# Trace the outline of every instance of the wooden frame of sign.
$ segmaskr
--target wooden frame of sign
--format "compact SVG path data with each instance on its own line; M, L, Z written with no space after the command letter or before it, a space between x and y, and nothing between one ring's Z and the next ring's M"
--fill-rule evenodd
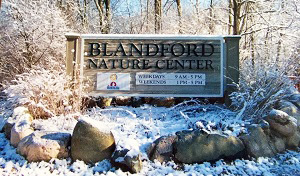
M225 91L232 92L232 83L238 83L239 73L239 42L240 36L203 36L173 35L134 35L112 34L108 35L82 34L66 34L67 40L67 57L66 61L67 73L75 79L79 76L83 82L88 82L87 90L91 96L128 96L151 97L223 97Z

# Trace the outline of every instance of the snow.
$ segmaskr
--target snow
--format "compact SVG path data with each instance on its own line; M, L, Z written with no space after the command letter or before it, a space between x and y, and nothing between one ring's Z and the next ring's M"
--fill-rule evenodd
M273 115L277 115L280 116L285 117L289 116L287 113L279 110L274 109L270 111L270 115L275 116Z
M16 132L21 132L27 129L30 129L31 127L31 123L27 120L20 120L14 127Z
M85 116L83 116L79 118L78 121L80 121L85 122L94 127L99 129L99 131L106 133L110 133L111 131L110 124L108 122L98 121Z
M177 164L173 162L163 163L149 161L146 151L150 144L156 139L162 136L173 134L178 131L183 130L199 128L208 132L235 136L245 129L246 121L238 121L234 118L237 114L221 106L213 105L202 105L190 102L185 104L181 104L171 108L159 107L155 107L147 105L138 108L128 107L110 107L106 109L93 108L88 111L78 119L86 121L98 127L103 128L103 124L110 124L105 127L111 130L114 135L118 149L129 149L128 156L133 156L141 153L143 164L143 170L138 175L166 175L171 176L186 175L190 176L209 175L274 175L283 174L296 175L300 173L300 153L293 151L287 151L286 153L277 155L273 158L260 158L256 160L236 160L231 162L220 160L214 163L188 164ZM81 161L71 162L71 158L63 159L53 159L49 162L28 163L23 157L16 153L16 149L12 147L2 133L0 133L0 175L17 175L19 174L31 176L38 175L74 175L131 175L130 173L124 172L119 169L114 168L108 160L101 161L93 165L88 165ZM72 115L53 117L46 120L37 119L33 120L33 125L37 130L56 131L62 131L72 133L77 121L74 117L79 115ZM119 158L120 160L125 158Z
M22 106L18 107L16 107L13 111L12 117L8 118L8 122L10 122L14 123L20 120L20 121L29 120L32 118L30 114L27 112L29 112L27 108Z
M297 125L297 120L294 118L288 115L287 113L280 110L273 109L272 111L271 109L270 115L275 116L276 115L282 117L286 117L293 123L295 124L293 125Z

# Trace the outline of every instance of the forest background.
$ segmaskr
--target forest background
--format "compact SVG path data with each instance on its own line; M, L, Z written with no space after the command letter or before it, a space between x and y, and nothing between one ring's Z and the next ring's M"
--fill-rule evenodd
M3 0L1 4L0 21L0 81L2 89L13 85L23 85L18 87L18 93L25 96L34 97L35 105L41 98L36 96L41 87L57 90L59 96L64 90L67 98L72 93L66 93L65 87L66 82L65 65L66 39L64 34L68 32L105 34L165 34L214 35L241 35L240 46L240 83L236 84L240 93L233 95L236 101L243 105L241 102L249 102L252 98L256 103L282 94L282 89L289 81L288 76L299 76L300 31L300 0L174 0L21 0ZM33 84L33 78L37 78L38 85ZM36 90L32 90L34 86L40 87ZM9 91L16 91L16 86ZM29 95L23 95L27 90ZM48 81L53 79L57 81Z

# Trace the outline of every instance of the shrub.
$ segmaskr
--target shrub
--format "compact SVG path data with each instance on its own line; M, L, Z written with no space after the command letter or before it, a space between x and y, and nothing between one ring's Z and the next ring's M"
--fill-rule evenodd
M277 101L288 95L290 91L294 84L291 79L288 78L288 75L293 73L299 65L287 62L284 66L279 67L275 64L257 64L255 69L249 65L244 62L243 68L240 73L240 83L236 84L237 90L230 95L232 102L233 107L235 107L239 112L236 119L245 119L258 120L262 118L274 105Z
M15 78L15 75L24 73L27 70L37 66L49 69L49 67L53 61L64 63L65 47L65 42L66 40L64 34L68 30L66 26L64 17L53 1L41 0L28 1L26 0L5 0L1 8L0 15L0 83L6 80L11 80Z
M31 114L36 118L47 118L58 115L70 113L80 112L83 107L82 102L82 98L86 96L82 89L85 88L80 86L79 81L71 81L69 77L62 71L52 70L48 70L41 68L35 68L27 72L16 76L16 79L12 81L12 84L6 86L4 91L8 96L8 101L19 104L27 106Z

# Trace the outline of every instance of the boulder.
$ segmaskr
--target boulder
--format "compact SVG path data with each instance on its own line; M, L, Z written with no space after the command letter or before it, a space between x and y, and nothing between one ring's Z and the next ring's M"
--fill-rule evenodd
M290 116L294 117L298 122L298 126L300 123L300 109L298 109L298 107L291 102L283 100L282 100L277 103L277 107L276 109L280 110L286 113Z
M297 130L297 120L286 113L282 111L278 110L272 110L265 118L265 120L269 123L271 130L275 131L281 135L285 137L289 137L294 135Z
M178 139L176 135L171 135L169 136L164 136L159 138L152 143L147 152L148 154L149 159L153 161L156 160L157 160L162 163L165 162L171 161L172 158L174 158L174 144L177 140Z
M286 143L287 148L290 149L294 150L298 148L296 147L299 147L300 141L300 133L298 130L294 135L287 138Z
M300 107L300 94L298 93L299 94L294 94L289 97L288 100L289 101L296 105L299 109Z
M3 127L4 133L6 138L10 140L11 136L11 129L13 128L14 124L14 122L8 121L6 121L5 125Z
M26 120L29 124L30 123L33 121L33 117L29 112L28 108L21 106L16 108L15 108L13 112L12 117L9 117L6 122L3 128L6 138L10 140L11 138L11 130L15 124L17 122L22 120Z
M20 106L21 107L18 107L14 109L12 117L8 119L8 121L12 121L15 122L21 120L27 120L31 122L33 121L33 117L29 112L28 108Z
M112 157L112 161L114 165L120 168L124 171L128 171L132 173L139 173L142 169L141 153L135 151L133 150L123 149L121 150L116 150L113 155Z
M16 122L11 130L11 132L10 141L12 146L17 147L20 141L25 137L29 135L34 132L33 128L31 126L31 122L30 122L27 120L21 120L17 122Z
M82 160L87 163L95 163L101 161L105 159L110 159L115 149L115 142L113 134L108 130L109 125L98 121L86 118L80 118L75 127L73 133L71 141L71 156L73 161L78 160Z
M240 137L244 144L246 149L247 155L257 158L260 157L269 157L273 156L277 153L279 152L283 152L285 149L285 141L281 138L271 135L273 136L268 135L270 134L270 130L266 128L263 128L257 125L258 126L253 126L248 128L248 133L246 134L242 134Z
M192 131L185 131L177 132L178 140L175 144L175 158L179 161L183 163L200 163L206 161L214 161L220 159L235 159L240 157L244 150L244 146L242 142L239 138L232 136L227 137L217 134L207 134L196 130Z
M26 158L29 162L48 161L52 159L53 158L67 158L69 155L69 150L68 148L70 144L71 134L69 133L54 132L48 131L35 131L35 132L28 136L22 139L19 144L17 150L17 152Z

